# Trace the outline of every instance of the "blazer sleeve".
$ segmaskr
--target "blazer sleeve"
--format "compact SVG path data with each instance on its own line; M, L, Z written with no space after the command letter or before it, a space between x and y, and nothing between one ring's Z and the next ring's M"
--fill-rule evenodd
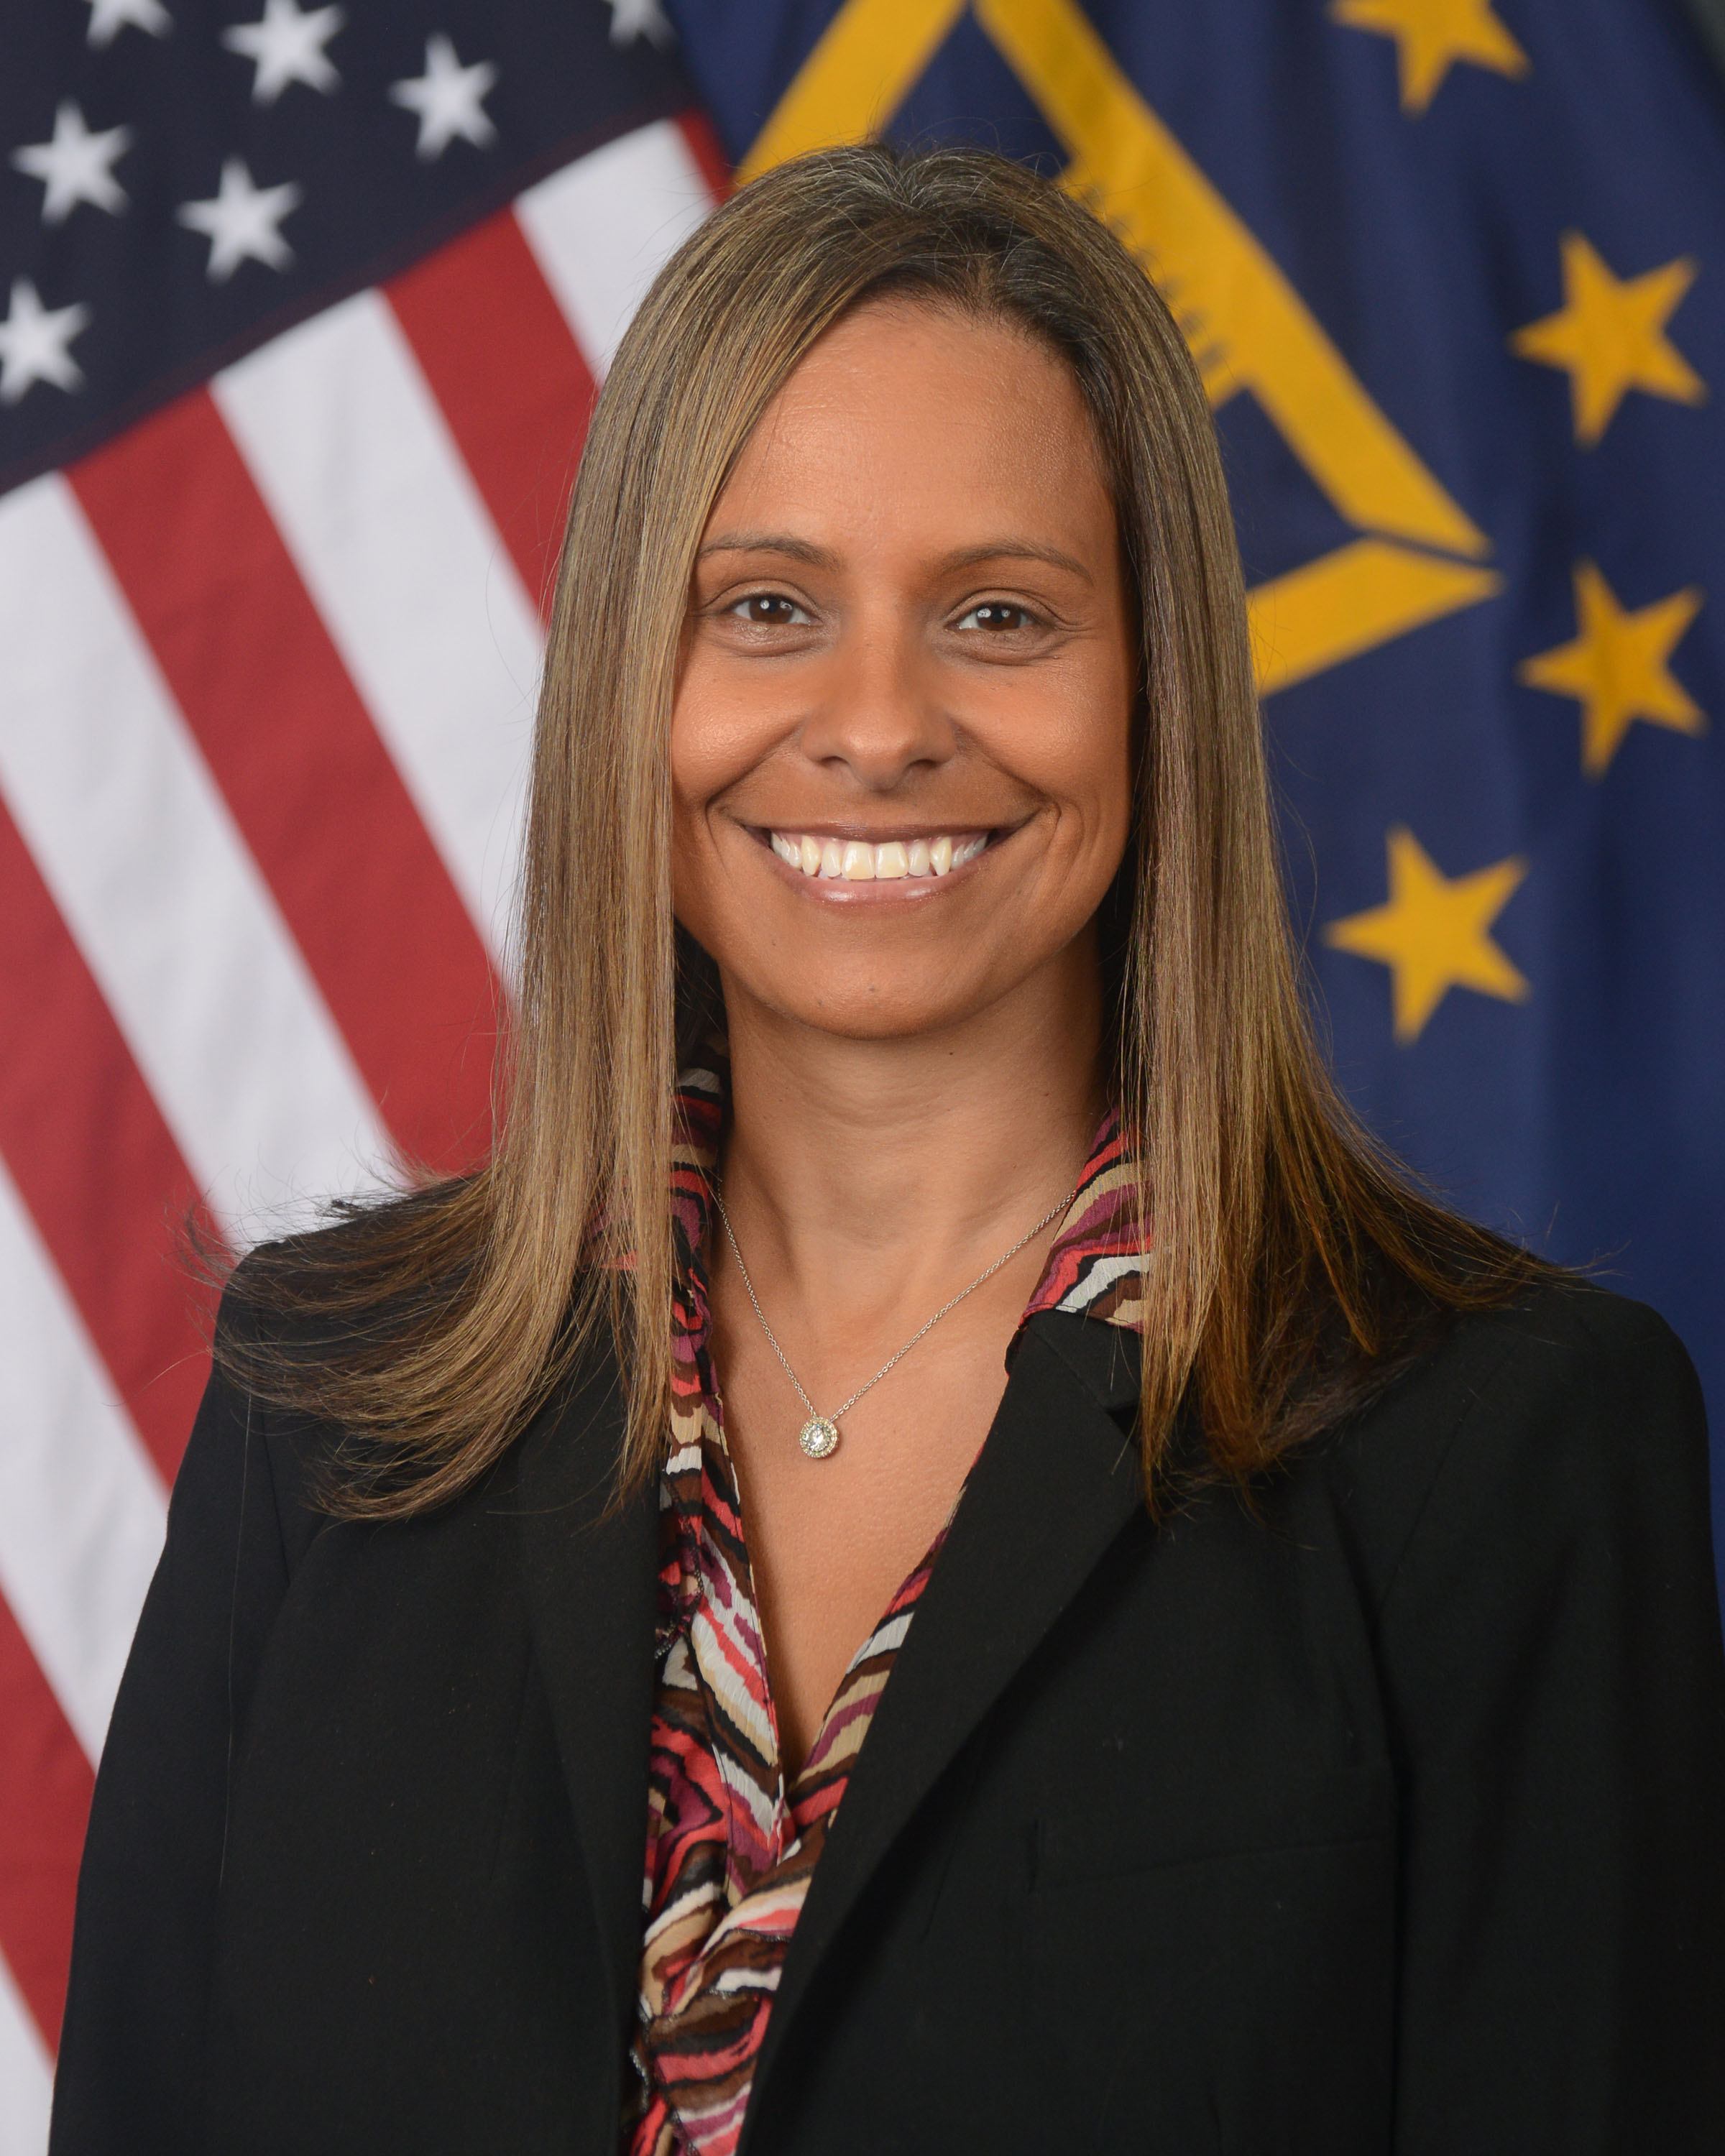
M1404 1922L1395 2156L1713 2156L1725 2143L1725 1675L1709 1527L1706 1424L1698 1385L1683 1348L1653 1312L1616 1297L1570 1291L1514 1322L1512 1346L1461 1414L1381 1606L1380 1645L1404 1779Z
M229 1766L263 1648L289 1580L289 1555L263 1412L217 1373L208 1385L172 1492L165 1548L147 1595L103 1748L79 1882L69 1988L59 2059L49 2144L50 2156L186 2156L203 2144L204 2031L223 1846Z

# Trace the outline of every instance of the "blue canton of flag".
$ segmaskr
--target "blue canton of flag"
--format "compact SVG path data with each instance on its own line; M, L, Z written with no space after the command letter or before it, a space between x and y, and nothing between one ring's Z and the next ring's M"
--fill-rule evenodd
M1466 1210L1657 1305L1687 1341L1720 1422L1725 1399L1725 104L1708 54L1675 0L1218 0L1199 8L1169 0L667 0L710 111L743 169L873 128L908 142L960 136L1043 160L1121 231L1180 315L1217 409L1245 563L1291 883L1343 1082L1373 1125Z
M584 150L689 102L662 15L646 0L514 9L459 0L354 7L289 0L13 0L5 10L0 129L7 182L0 187L0 489L68 458L267 336L347 292L378 282ZM628 34L614 44L608 29L620 17Z

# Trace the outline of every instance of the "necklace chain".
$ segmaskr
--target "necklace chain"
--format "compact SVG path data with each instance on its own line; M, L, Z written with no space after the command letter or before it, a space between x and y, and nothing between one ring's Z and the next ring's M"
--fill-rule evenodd
M827 1458L838 1446L840 1421L865 1394L897 1365L946 1315L992 1277L1075 1201L1076 1185L1023 1235L968 1285L943 1304L881 1367L829 1416L822 1416L794 1372L763 1312L733 1230L719 1185L714 1183L714 1199L747 1292L762 1330L810 1417L799 1435L800 1446L811 1459Z

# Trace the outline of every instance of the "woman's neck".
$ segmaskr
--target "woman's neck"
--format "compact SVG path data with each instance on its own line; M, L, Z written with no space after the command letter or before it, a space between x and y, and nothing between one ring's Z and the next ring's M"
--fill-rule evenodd
M733 1112L724 1167L726 1200L753 1273L785 1291L857 1312L942 1298L1004 1250L1060 1198L1081 1170L1103 1105L1097 1077L1102 998L1094 941L1087 936L994 1005L937 1034L887 1040L843 1039L783 1018L726 981Z

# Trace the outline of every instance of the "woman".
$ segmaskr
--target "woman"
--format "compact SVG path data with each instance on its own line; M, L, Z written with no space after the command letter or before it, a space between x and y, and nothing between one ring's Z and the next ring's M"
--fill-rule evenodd
M216 1360L102 1767L85 1867L53 2145L55 2152L997 2150L1665 2151L1717 2146L1725 1985L1725 1708L1697 1387L1682 1350L1652 1313L1574 1283L1427 1203L1373 1152L1326 1083L1306 1032L1278 892L1236 552L1204 393L1167 310L1112 237L1059 193L998 160L861 149L805 160L747 187L669 264L629 331L593 423L564 552L536 752L513 1085L490 1166L248 1260L228 1289Z

